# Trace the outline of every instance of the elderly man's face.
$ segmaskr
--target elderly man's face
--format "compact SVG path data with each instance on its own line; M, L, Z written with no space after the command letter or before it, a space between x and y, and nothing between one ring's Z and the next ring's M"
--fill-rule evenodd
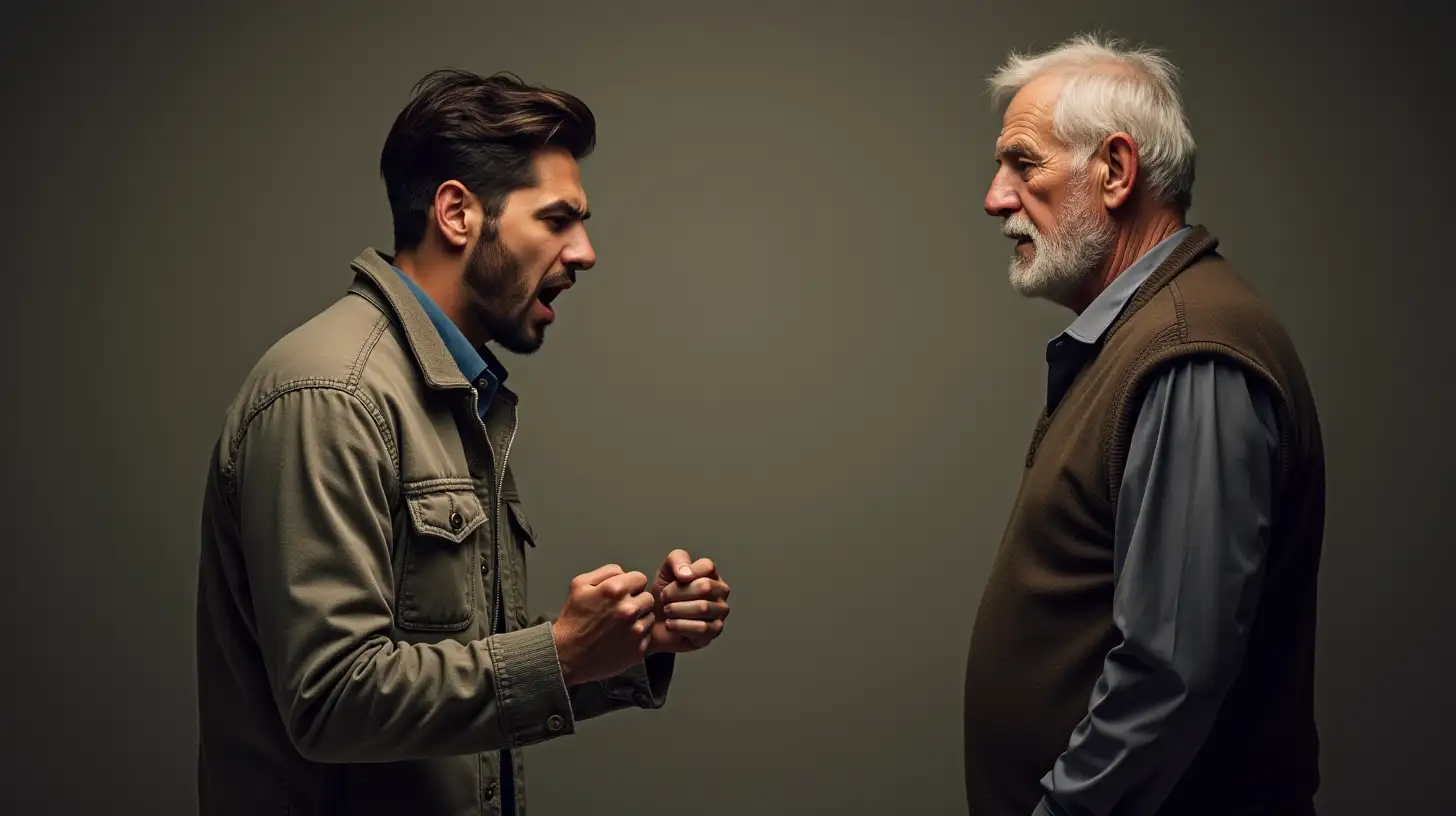
M1012 287L1028 297L1041 297L1064 304L1072 302L1112 249L1116 240L1115 226L1095 190L1094 161L1076 168L1074 152L1053 135L1052 113L1062 81L1057 77L1043 77L1025 85L1008 105L996 147L997 170L984 202L986 213L1003 219L1002 233L1017 241L1009 268Z

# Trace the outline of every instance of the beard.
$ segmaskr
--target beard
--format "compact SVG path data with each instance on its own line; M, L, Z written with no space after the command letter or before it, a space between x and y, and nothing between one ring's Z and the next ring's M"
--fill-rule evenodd
M1001 232L1008 237L1031 240L1034 251L1028 259L1014 250L1009 269L1009 277L1013 288L1026 297L1039 297L1058 303L1070 303L1116 245L1116 227L1111 218L1094 204L1090 179L1084 176L1073 181L1073 191L1063 207L1064 215L1051 232L1042 234L1023 211L1015 212L1004 220Z
M540 290L529 288L523 274L524 266L518 257L503 246L495 233L482 235L466 264L465 279L471 310L490 338L508 351L519 354L530 354L539 349L544 339L545 321L532 320L530 313Z

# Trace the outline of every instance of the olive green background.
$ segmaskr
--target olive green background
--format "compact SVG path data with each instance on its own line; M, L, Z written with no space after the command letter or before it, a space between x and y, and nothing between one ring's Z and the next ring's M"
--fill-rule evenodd
M1325 814L1449 813L1453 706L1448 686L1451 464L1449 199L1453 180L1442 22L1411 3L1315 5L1305 12L1254 3L1057 3L314 3L289 5L8 4L0 31L4 124L5 580L0 810L14 814L195 812L193 613L199 499L208 451L235 386L266 346L344 291L348 261L366 244L388 249L391 224L376 166L383 137L414 81L435 66L507 71L582 95L600 117L600 151L583 165L600 263L565 297L542 352L508 360L525 408L513 459L541 538L532 573L536 611L557 610L570 577L610 561L649 571L675 545L717 559L733 587L734 614L722 641L682 661L668 708L614 716L529 752L533 814L962 813L960 689L967 638L1044 389L1043 344L1070 315L1013 294L1005 280L1010 246L981 208L999 121L983 81L1010 48L1040 48L1092 27L1162 46L1186 72L1185 96L1200 149L1194 213L1288 320L1319 396L1331 469L1319 656Z

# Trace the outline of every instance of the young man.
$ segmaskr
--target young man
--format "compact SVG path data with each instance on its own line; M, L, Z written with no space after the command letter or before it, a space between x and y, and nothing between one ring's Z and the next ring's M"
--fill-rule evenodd
M1276 315L1218 253L1213 234L1184 222L1194 176L1194 144L1173 83L1174 67L1154 52L1081 37L1039 56L1011 58L990 83L1007 104L985 207L1015 244L1010 279L1019 292L1060 303L1078 316L1047 348L1047 404L1033 434L1020 490L975 623L965 681L966 785L972 816L1148 816L1152 814L1310 814L1319 774L1312 687L1316 590L1324 511L1324 464L1318 416L1298 354Z
M487 342L521 354L539 349L556 300L596 261L584 224L589 212L577 165L595 146L595 119L586 105L568 94L524 85L513 77L440 70L423 79L386 138L380 165L394 219L394 256L367 249L353 263L354 279L343 298L275 344L256 365L228 410L208 473L202 527L198 617L201 812L209 814L521 814L526 806L519 748L573 733L578 721L628 707L662 707L676 654L704 647L722 631L729 591L711 562L674 549L654 579L609 564L574 579L559 618L529 620L526 611L526 555L535 539L509 464L516 428L517 400Z

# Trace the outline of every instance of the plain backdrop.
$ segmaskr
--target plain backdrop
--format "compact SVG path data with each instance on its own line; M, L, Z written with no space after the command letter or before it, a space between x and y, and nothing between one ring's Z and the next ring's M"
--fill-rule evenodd
M572 3L100 4L7 4L0 36L4 194L4 637L0 810L15 814L196 812L193 635L200 488L222 412L248 368L273 341L342 294L361 248L389 248L391 223L376 165L385 133L417 78L442 65L513 73L581 95L599 116L600 150L583 165L600 263L563 299L542 352L508 360L524 411L513 459L541 544L532 554L533 611L555 613L571 577L610 561L648 571L674 546L716 558L735 589L728 633L707 652L682 659L667 709L614 715L528 753L533 814L861 814L962 812L960 690L968 635L1045 387L1044 344L1071 315L1012 293L1005 278L1010 246L981 208L1000 119L983 81L1010 49L1044 48L1078 31L1100 29L1163 48L1185 71L1184 93L1200 152L1192 220L1210 226L1225 252L1286 318L1314 382L1327 438L1329 506L1318 652L1325 814L1450 813L1452 695L1449 690L1451 440L1449 202L1453 180L1443 21L1406 2L1313 5L1058 1L1009 3Z

